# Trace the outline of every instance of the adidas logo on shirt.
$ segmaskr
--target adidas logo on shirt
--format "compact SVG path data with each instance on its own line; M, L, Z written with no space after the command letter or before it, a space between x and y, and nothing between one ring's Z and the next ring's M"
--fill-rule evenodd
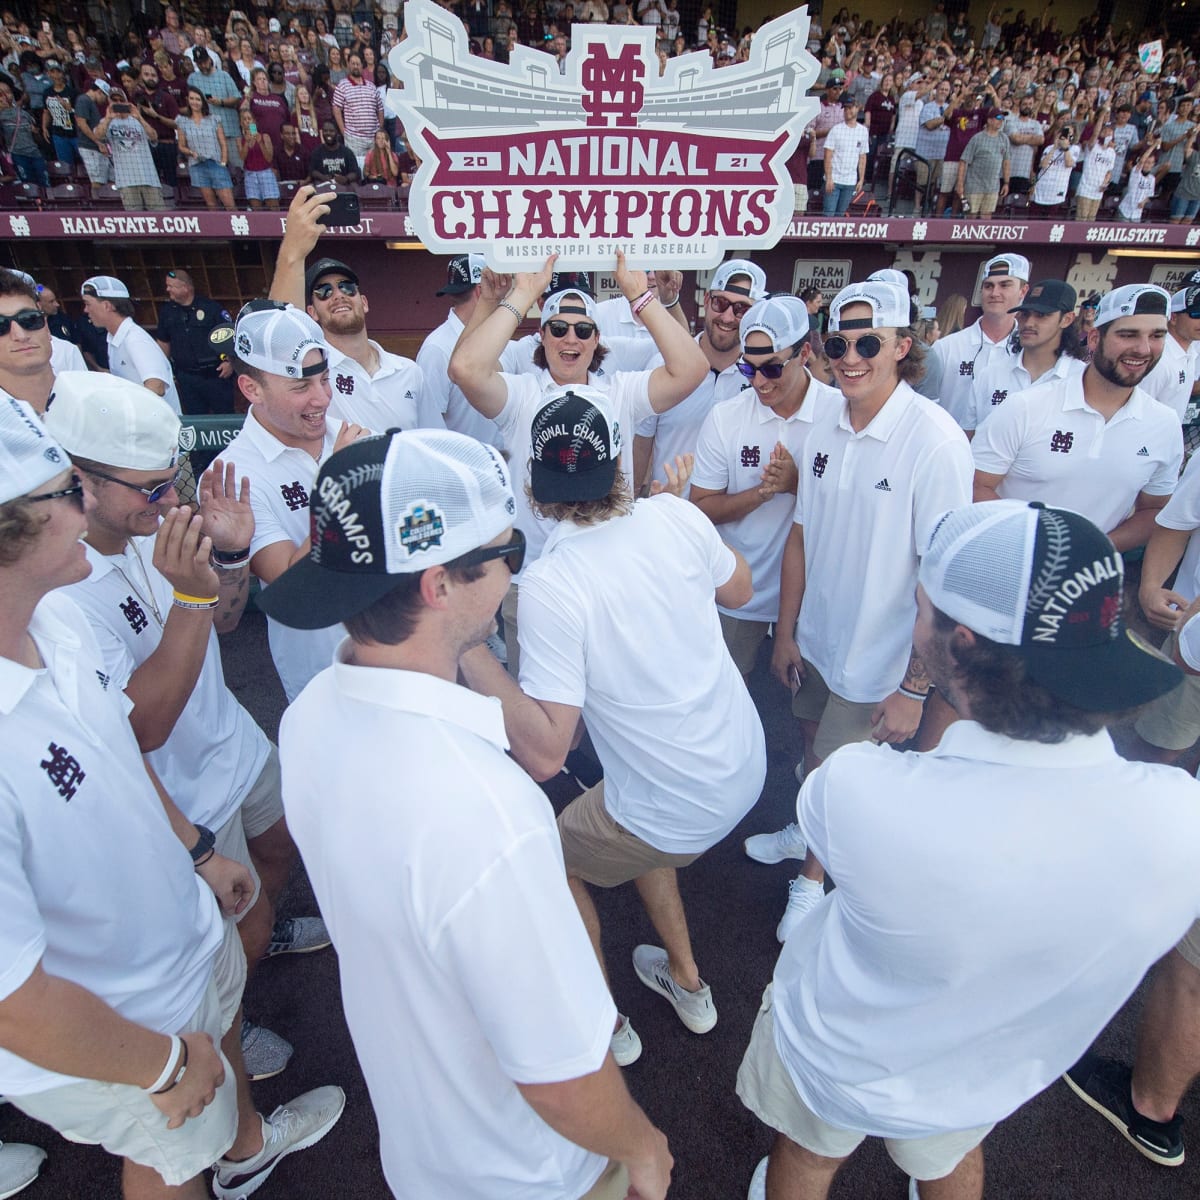
M1137 456L1143 456L1148 457L1149 455L1148 449L1145 445L1137 452Z
M885 492L889 492L892 490L886 477L874 485L876 490L879 490Z

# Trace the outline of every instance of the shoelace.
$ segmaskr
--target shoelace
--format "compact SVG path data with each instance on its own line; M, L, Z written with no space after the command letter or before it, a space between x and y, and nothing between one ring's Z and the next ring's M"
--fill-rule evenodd
M294 1110L284 1107L273 1114L268 1123L271 1129L270 1141L273 1143L283 1141L290 1132L294 1123L299 1120L299 1114Z

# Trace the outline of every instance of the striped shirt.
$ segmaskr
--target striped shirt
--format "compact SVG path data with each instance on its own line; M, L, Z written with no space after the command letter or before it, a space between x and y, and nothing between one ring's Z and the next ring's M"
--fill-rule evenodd
M179 116L175 122L177 129L183 136L189 149L195 152L198 157L190 161L209 160L220 163L223 158L217 136L218 127L216 118L211 114L207 116L202 116L198 122L189 117Z
M355 85L348 76L338 84L334 91L332 103L334 109L342 112L345 131L348 135L370 138L380 126L380 120L383 110L382 98L374 84L364 79Z

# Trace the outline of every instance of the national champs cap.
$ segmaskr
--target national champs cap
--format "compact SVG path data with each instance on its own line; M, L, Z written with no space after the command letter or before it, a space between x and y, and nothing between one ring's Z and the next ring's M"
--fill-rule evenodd
M1025 663L1028 677L1062 701L1088 712L1113 712L1143 704L1173 689L1183 674L1123 625L1123 560L1107 537L1085 517L1070 511L1017 500L1002 500L955 509L940 517L920 566L919 581L933 604L954 620L991 640L1017 649Z
M870 328L905 328L910 324L911 304L907 288L883 281L875 281L848 285L838 293L830 305L828 332L839 332L845 329ZM865 304L870 306L872 314L869 322L854 321L845 325L841 322L841 311L852 304Z
M894 268L883 268L871 273L867 278L866 282L885 282L903 288L907 294L909 287L909 283L902 271Z
M576 315L584 315L594 323L597 319L596 305L591 296L581 291L558 291L542 301L540 324L544 326L550 320L562 313L568 313Z
M562 291L576 291L583 295L594 297L594 291L590 276L587 272L577 271L557 271L552 274L550 282L543 295L545 299Z
M1121 317L1136 315L1153 315L1168 316L1171 304L1171 296L1164 288L1148 283L1125 285L1112 290L1101 296L1095 316L1095 326L1105 325Z
M70 460L64 448L59 445L28 404L4 394L0 399L0 505L26 495L59 475L70 466Z
M708 286L709 291L723 291L747 296L751 300L758 301L767 294L767 279L763 269L752 261L741 259L734 259L725 262L716 268ZM749 287L742 283L731 285L730 281L742 275L750 280Z
M565 388L550 396L534 418L532 426L530 483L534 500L541 502L575 502L602 499L611 491L619 464L621 437L618 423L608 415L610 407L606 394L598 389L579 386Z
M1029 283L1031 272L1031 265L1028 259L1019 254L1011 253L1004 253L993 257L986 261L983 268L983 278L996 277L1012 277L1024 282Z
M1076 291L1069 283L1055 279L1046 279L1033 284L1020 305L1008 310L1009 313L1028 312L1043 314L1057 313L1064 314L1074 312L1078 299Z
M759 301L745 313L740 322L739 331L743 354L775 353L792 348L808 336L810 329L810 320L807 306L799 298L788 295L770 297ZM753 332L765 333L770 339L770 348L746 349L746 338Z
M324 275L335 274L340 274L358 285L359 277L351 268L342 262L329 257L323 257L305 271L305 293L306 301L311 298L313 289Z
M119 279L109 276L96 276L86 280L81 288L81 296L93 295L102 299L130 298L130 294L125 283Z
M1175 314L1184 314L1193 318L1200 318L1200 285L1192 284L1181 289L1172 295L1170 311Z
M435 293L437 296L460 295L473 289L480 281L486 262L484 254L473 253L454 256L448 265L448 277L446 285Z
M120 469L155 471L175 468L179 459L180 420L165 400L141 385L110 374L76 371L59 373L55 378L53 397L45 416L46 427L70 454Z
M319 629L357 615L398 586L398 578L452 561L492 541L513 523L515 505L506 466L497 449L472 438L446 430L420 429L361 438L329 458L320 471L310 497L311 552L260 592L257 603L271 617L292 628Z
M234 347L237 357L244 363L270 374L293 378L303 378L322 373L328 366L327 350L320 328L307 314L292 306L268 303L261 308L253 301L240 311L235 327ZM308 352L314 348L321 352L321 360L304 368L303 361Z

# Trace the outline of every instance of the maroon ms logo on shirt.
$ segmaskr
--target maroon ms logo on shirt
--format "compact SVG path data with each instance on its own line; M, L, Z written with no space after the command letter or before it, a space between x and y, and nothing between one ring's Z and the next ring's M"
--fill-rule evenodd
M290 511L296 511L309 506L309 496L303 485L298 480L288 484L280 484L281 497L287 505Z
M760 464L760 448L757 446L742 446L740 454L740 460L742 468L757 468Z
M812 465L812 474L819 479L823 477L828 463L829 455L825 453L818 452L814 457Z
M354 390L354 379L352 375L344 375L340 374L336 376L335 385L337 390L340 394L347 395L351 394Z
M1054 452L1069 453L1073 446L1074 435L1073 432L1064 432L1060 430L1056 430L1051 439L1050 446L1050 451Z

